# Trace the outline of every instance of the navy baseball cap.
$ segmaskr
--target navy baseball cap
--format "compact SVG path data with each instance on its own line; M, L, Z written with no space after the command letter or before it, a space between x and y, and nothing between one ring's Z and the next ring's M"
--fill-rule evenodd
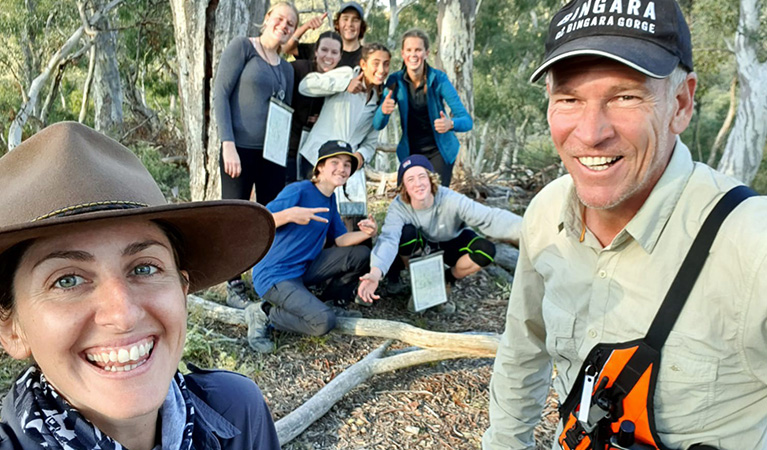
M544 61L531 76L530 82L535 82L555 63L568 58L585 55L600 56L620 62L652 78L664 78L670 75L679 64L689 71L693 71L692 46L690 32L678 3L674 0L573 0L555 14L549 26L549 33L546 41Z
M403 160L399 167L398 171L397 182L397 186L400 186L403 180L404 174L410 168L418 166L423 167L430 172L434 172L434 168L429 159L422 155L416 154L417 155L412 155Z
M359 17L364 19L364 11L362 6L358 3L354 1L349 1L342 4L338 11L339 15L345 11L346 10L351 8L358 12L359 16Z

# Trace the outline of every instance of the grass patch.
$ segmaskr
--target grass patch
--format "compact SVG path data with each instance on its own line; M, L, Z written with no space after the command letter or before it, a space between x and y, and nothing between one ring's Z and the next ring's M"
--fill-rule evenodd
M30 360L17 360L12 358L4 352L0 352L0 397L6 393L16 378L21 372L25 368L30 364Z

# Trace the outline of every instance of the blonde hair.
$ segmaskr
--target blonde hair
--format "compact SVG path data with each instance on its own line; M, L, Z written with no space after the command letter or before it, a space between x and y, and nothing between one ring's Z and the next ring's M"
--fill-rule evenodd
M277 2L270 6L270 7L265 14L263 22L259 25L259 29L262 34L264 30L266 25L266 20L276 8L283 6L289 7L292 11L295 17L296 21L294 28L297 28L299 24L299 11L293 3L289 1L282 0Z
M441 183L440 175L432 171L426 170L428 174L431 186L431 194L435 196ZM408 193L403 180L397 188L396 192L404 203L408 204L412 203ZM404 173L403 176L404 179Z

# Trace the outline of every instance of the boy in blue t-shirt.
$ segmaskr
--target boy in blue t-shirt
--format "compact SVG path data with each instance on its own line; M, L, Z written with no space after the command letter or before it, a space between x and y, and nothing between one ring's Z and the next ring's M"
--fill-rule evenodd
M269 253L253 269L253 285L263 302L249 306L246 310L250 346L260 352L271 352L274 346L265 333L269 322L277 329L312 335L323 335L335 327L335 316L350 314L344 308L351 302L359 276L366 272L370 256L370 248L358 244L376 235L377 225L371 216L357 223L361 231L348 232L338 212L334 191L336 187L343 186L358 166L350 145L342 141L329 141L320 148L312 179L290 184L284 188L276 198L265 206L273 213L276 229L275 238ZM322 295L328 301L323 303L306 288L330 280ZM328 241L336 245L325 247Z

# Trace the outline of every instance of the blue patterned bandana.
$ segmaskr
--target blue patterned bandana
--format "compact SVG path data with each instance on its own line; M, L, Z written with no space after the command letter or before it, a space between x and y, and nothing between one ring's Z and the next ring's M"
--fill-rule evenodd
M106 435L67 403L47 381L45 377L36 366L30 366L16 381L13 387L15 400L13 408L21 424L21 428L27 437L39 444L40 448L60 450L126 450L123 446ZM191 450L194 418L194 408L182 374L178 371L174 378L178 390L171 386L170 392L180 391L186 411L186 421L178 450Z

